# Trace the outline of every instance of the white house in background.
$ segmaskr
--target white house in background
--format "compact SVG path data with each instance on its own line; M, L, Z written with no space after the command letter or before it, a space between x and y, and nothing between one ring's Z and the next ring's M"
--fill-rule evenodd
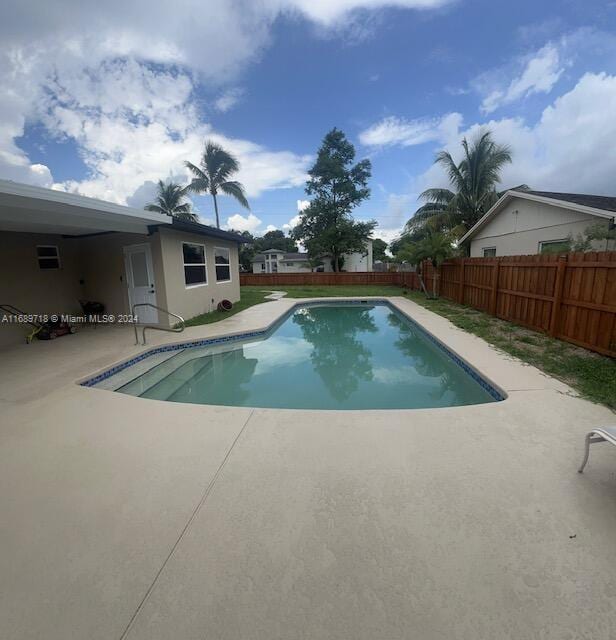
M310 272L312 270L307 253L286 253L280 250L270 249L254 255L252 262L252 272L257 274ZM368 240L365 253L356 252L349 254L344 254L343 270L347 272L373 271L372 250L372 240ZM333 272L332 259L325 256L322 260L322 266L316 267L315 271Z
M460 240L461 244L470 243L470 257L536 254L566 246L567 238L581 236L589 226L599 223L607 227L612 224L616 215L616 197L611 197L581 194L547 192L512 189L506 192L498 201ZM601 251L616 249L614 241L593 241L593 250Z
M179 221L163 214L142 210L68 193L0 180L0 304L13 306L28 314L81 314L80 300L98 301L104 305L106 314L129 315L134 304L151 303L188 318L210 311L224 298L235 302L240 298L238 247L245 240L239 235L196 223ZM27 326L0 322L0 345L22 341L28 332ZM138 308L139 321L167 326L171 323L167 315L151 307ZM6 314L0 309L0 320Z

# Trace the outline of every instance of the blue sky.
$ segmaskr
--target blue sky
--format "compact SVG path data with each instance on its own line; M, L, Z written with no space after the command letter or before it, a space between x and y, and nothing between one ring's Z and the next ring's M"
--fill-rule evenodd
M0 82L9 89L0 96L0 177L66 190L139 206L151 199L157 178L187 179L182 161L197 161L204 138L213 137L238 155L251 206L250 213L226 198L222 203L222 224L261 233L270 228L290 229L304 195L305 174L324 134L334 126L341 128L356 146L358 156L373 160L372 197L357 210L357 218L375 218L379 223L377 234L391 240L417 207L417 194L427 187L447 184L445 178L432 163L435 151L445 147L457 154L460 140L488 126L498 140L512 146L515 161L503 174L503 187L526 183L537 189L616 194L616 3L555 1L505 3L485 0L264 0L260 2L185 2L183 14L162 1L100 2L60 0L53 6L34 0L28 3L5 3L0 11ZM212 219L211 200L197 196L194 201L204 222Z

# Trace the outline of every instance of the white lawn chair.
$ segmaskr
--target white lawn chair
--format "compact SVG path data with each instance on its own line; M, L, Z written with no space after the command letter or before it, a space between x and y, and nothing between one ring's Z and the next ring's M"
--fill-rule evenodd
M616 446L616 427L601 427L592 430L586 435L585 442L585 455L581 466L578 470L579 473L582 473L587 463L589 457L590 447L591 443L608 442Z

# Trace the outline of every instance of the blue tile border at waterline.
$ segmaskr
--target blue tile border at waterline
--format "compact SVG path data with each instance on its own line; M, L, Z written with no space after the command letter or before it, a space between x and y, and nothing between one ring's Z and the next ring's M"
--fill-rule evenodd
M270 333L277 325L285 320L299 308L318 306L368 305L385 305L400 314L432 343L442 351L472 378L496 401L501 401L505 399L504 395L473 368L428 331L420 324L386 299L360 300L323 300L297 303L266 329L238 334L160 346L144 352L106 370L98 375L81 382L79 386L92 387L135 364L155 354L240 341L264 336Z

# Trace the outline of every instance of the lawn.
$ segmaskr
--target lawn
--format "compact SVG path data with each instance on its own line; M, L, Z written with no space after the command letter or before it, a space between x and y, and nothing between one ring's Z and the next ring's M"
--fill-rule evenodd
M234 315L239 312L252 306L266 301L264 297L270 293L266 291L261 287L241 287L241 297L240 301L233 304L232 310L225 312L221 312L217 310L212 312L193 317L185 322L186 326L195 326L212 323Z
M456 326L483 339L507 353L538 368L548 374L566 383L590 400L603 404L616 411L616 359L610 358L553 338L444 299L429 300L417 292L408 292L405 296L432 311L447 318Z
M507 353L538 368L548 374L567 383L585 397L616 410L616 359L605 357L548 336L493 317L481 312L444 299L430 300L418 292L406 292L402 287L381 285L367 286L356 285L352 286L297 286L277 287L277 290L285 291L290 298L357 296L404 296L438 314L447 318L456 326L483 339ZM190 319L186 324L190 326L215 322L261 302L268 293L263 287L246 286L241 288L241 301L235 304L232 311L225 313L217 311Z

